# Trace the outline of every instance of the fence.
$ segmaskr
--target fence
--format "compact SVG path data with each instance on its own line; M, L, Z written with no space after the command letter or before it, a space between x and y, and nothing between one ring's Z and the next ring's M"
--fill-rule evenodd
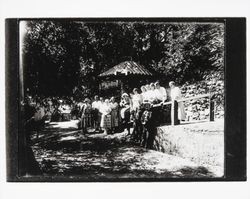
M188 101L195 100L203 98L209 98L209 121L214 121L214 115L215 103L213 99L214 94L209 93L209 94L198 95L193 97L185 98L179 100L175 100L170 102L166 102L162 104L153 105L153 108L156 108L162 106L170 106L171 108L170 115L171 125L177 125L181 122L178 119L178 103ZM166 124L168 122L163 122L164 125L164 123ZM165 117L163 120L167 120Z
M215 103L213 99L213 95L209 93L209 94L198 95L193 97L183 98L183 99L166 102L162 104L159 104L153 105L153 109L157 112L155 120L157 120L157 126L164 125L176 125L180 124L180 122L178 118L178 103L183 102L194 100L197 100L203 98L209 98L209 121L214 121L214 116L215 116L214 112L215 108ZM85 120L88 121L88 126L94 126L93 114L92 112L86 115L85 116ZM120 110L119 113L120 115Z

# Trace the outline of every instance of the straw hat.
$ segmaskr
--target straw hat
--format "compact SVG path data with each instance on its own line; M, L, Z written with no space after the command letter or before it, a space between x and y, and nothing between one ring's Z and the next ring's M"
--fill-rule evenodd
M130 96L126 93L123 93L122 96L122 98L126 96L128 97Z
M83 101L86 103L90 103L90 99L88 98L87 98Z

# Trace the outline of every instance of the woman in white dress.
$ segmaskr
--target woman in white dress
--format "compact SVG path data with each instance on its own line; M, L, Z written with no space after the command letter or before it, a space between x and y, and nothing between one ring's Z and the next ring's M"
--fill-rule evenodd
M131 105L131 101L128 94L127 93L123 93L122 96L120 104L121 109L122 107L121 112L121 118L124 119L125 119L125 113L129 110Z
M143 86L141 86L141 95L143 102L147 100L146 93L146 88L143 84Z
M155 91L157 99L158 100L161 102L165 102L167 99L167 93L165 88L160 86L159 82L156 82L155 85Z
M101 117L100 127L103 129L105 134L111 129L111 116L110 114L112 110L108 99L105 99L104 103L100 106L100 113L102 114Z
M148 97L150 102L153 103L157 103L157 99L155 87L154 83L151 83L150 86L150 90L148 92Z
M143 87L145 88L145 93L144 91L143 98L144 98L143 102L149 102L150 101L151 89L149 84L147 84Z
M139 94L139 89L135 88L133 90L132 105L132 107L131 105L133 111L135 111L139 108L142 103L143 100L141 94Z
M171 88L170 93L171 98L172 102L174 100L178 100L182 98L182 96L181 91L179 87L175 86L175 83L172 81L170 81L169 84L170 90ZM183 102L178 102L178 119L184 121L185 119L185 113L184 106Z

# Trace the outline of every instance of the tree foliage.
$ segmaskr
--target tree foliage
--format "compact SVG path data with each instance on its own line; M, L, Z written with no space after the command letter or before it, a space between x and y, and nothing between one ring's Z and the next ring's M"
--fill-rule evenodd
M50 95L65 95L72 94L72 90L77 86L79 87L84 86L89 89L95 89L98 85L98 74L108 69L121 62L129 59L138 62L147 68L156 70L156 71L165 75L167 79L171 79L181 83L198 81L203 79L210 78L211 74L218 73L218 78L223 79L224 57L224 25L219 23L162 23L130 22L85 22L69 20L65 21L56 21L46 20L44 21L29 21L26 28L27 32L24 44L25 82L25 87L29 89L31 93Z

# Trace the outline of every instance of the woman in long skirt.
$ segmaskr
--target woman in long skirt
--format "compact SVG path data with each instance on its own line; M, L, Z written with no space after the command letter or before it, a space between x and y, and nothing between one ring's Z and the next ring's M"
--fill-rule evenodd
M106 99L103 105L100 106L100 113L102 114L101 117L100 127L104 130L104 134L107 134L108 132L111 128L111 117L110 112L111 114L111 108L109 102L109 101L110 100Z
M118 107L118 103L114 101L116 100L115 99L113 96L110 100L111 114L111 129L113 133L115 132L119 124L118 123L119 118L117 117L119 117L118 114L119 116L118 111L119 111Z

